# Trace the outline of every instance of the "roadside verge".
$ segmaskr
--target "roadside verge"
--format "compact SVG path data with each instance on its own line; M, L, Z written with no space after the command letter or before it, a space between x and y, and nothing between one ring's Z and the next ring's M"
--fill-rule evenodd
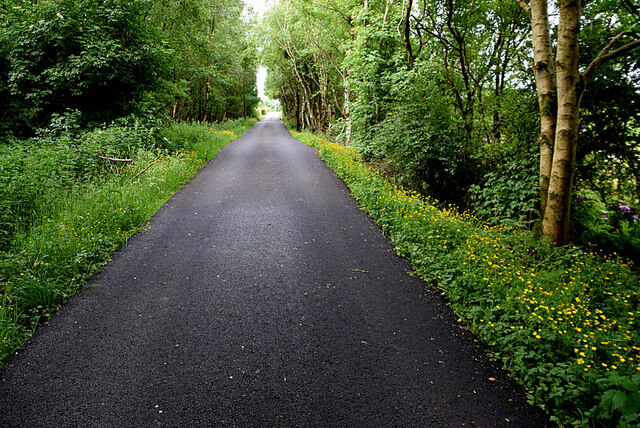
M358 202L371 216L396 246L396 252L410 261L417 273L429 284L441 291L464 324L486 343L508 371L527 391L529 400L549 412L554 420L566 425L587 426L594 424L629 426L640 420L640 296L640 284L628 261L587 252L578 247L559 248L541 241L528 231L486 226L468 213L461 214L453 207L440 207L437 202L396 186L363 161L357 149L332 143L321 137L307 133L290 132L300 141L317 149L318 154L345 182Z
M226 145L234 140L256 123L255 119L231 121L219 124L174 124L155 133L151 143L138 144L140 133L128 128L108 128L87 137L53 141L50 148L41 145L32 151L16 146L14 153L19 152L22 165L32 165L40 161L44 149L56 156L50 169L19 167L13 180L26 177L40 187L43 179L56 174L65 176L40 195L41 201L24 220L17 216L13 223L21 222L5 251L0 252L0 365L29 339L37 326L58 309L89 278L99 270L130 237L145 227L146 221L177 191L195 175Z

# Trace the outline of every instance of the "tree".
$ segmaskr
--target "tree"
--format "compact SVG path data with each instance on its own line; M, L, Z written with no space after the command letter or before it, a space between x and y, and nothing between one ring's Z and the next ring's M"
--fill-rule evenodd
M145 20L145 12L149 4L146 0L124 1L72 0L52 0L47 2L35 2L13 7L10 12L9 26L2 28L3 56L8 59L4 74L4 90L8 95L6 109L11 128L19 133L30 134L36 129L48 125L52 115L76 110L82 112L84 122L107 121L132 112L147 102L149 94L161 90L168 76L171 55L160 42L160 35L150 23Z
M345 44L349 39L352 26L351 10L349 5L332 0L311 3L299 0L284 0L279 3L264 17L264 33L265 46L262 57L269 70L269 76L266 87L272 97L280 99L285 117L298 127L326 131L338 120L347 117L347 130L348 124L350 97L346 80L349 72L343 65Z
M614 59L604 65L586 88L581 105L579 135L580 141L577 149L575 193L587 189L594 190L606 206L633 205L636 200L640 200L640 135L638 131L640 124L640 50L636 50L626 57ZM598 13L598 18L585 20L581 34L581 67L586 68L589 64L584 58L594 58L598 53L600 40L611 31L609 27L613 12ZM572 213L572 230L575 234L576 220Z
M167 88L166 101L170 106L169 113L174 120L186 120L213 121L240 117L248 115L258 103L255 74L257 69L257 50L250 40L251 34L246 30L254 25L243 17L243 0L157 0L150 12L150 19L163 34L166 44L179 60L175 62L172 70L171 83Z
M606 62L624 55L640 46L640 36L631 30L636 22L629 20L623 11L617 15L618 21L611 23L620 30L608 41L582 73L579 69L580 51L580 33L584 4L579 0L558 0L559 18L556 43L556 55L554 60L548 4L546 0L531 0L530 5L523 0L516 0L529 15L532 27L533 65L538 96L541 123L539 139L540 151L540 184L542 231L543 236L561 246L570 241L570 212L580 120L579 115L582 98L586 87L593 77ZM586 11L598 12L597 5L587 7Z
M411 41L407 34L412 27L418 43L417 54L427 47L431 53L430 61L439 63L445 77L445 81L454 98L456 108L462 120L466 137L469 142L475 137L479 111L486 110L489 104L484 99L491 85L495 99L501 98L505 89L506 76L513 73L513 60L523 44L524 34L524 23L522 11L510 1L483 2L464 0L430 0L416 6L421 6L410 16L410 8L413 2L408 2L406 20L415 22L405 29L404 43L407 48L410 67L413 62L413 51L410 47ZM497 112L488 116L494 120L493 128L480 131L495 140L499 133L497 121Z
M638 8L628 0L621 0L619 8L611 1L588 3L585 10L582 0L558 0L551 5L547 0L425 0L345 2L339 5L333 1L282 0L269 17L271 47L264 50L270 70L269 86L273 95L280 98L286 116L303 127L325 130L340 119L339 108L327 108L328 90L343 89L342 116L353 122L353 132L345 131L367 159L385 162L404 185L470 207L469 189L484 185L488 176L500 176L505 188L509 188L508 170L531 169L531 149L539 151L539 192L543 235L560 245L568 242L571 196L575 170L580 107L587 85L605 64L620 65L617 61L640 45L640 38L634 29L639 17ZM640 164L628 132L622 132L616 140L627 164ZM328 43L329 37L315 28L325 28L332 17L334 23L343 21L349 25L331 35L342 43ZM600 45L586 63L579 57L582 34L589 36L589 45ZM622 125L627 130L636 122L627 113L632 110L611 107L607 118L628 116ZM533 67L524 67L522 58L529 53L525 42L532 37ZM532 180L521 180L527 183L522 195L531 204ZM598 112L593 100L587 100L592 124ZM441 96L451 108L452 114L433 101ZM550 9L559 16L557 31L550 16ZM586 33L579 30L583 22L590 26ZM451 120L437 121L439 115L449 116ZM633 83L616 86L633 90ZM327 80L332 65L337 73ZM444 133L438 123L450 126ZM533 30L528 33L527 16ZM493 200L480 200L489 205ZM606 134L590 132L590 136Z
M526 107L531 97L520 89L529 85L530 76L520 66L520 55L525 45L527 29L526 14L512 1L425 0L397 2L371 0L367 7L355 12L355 39L351 44L345 63L353 73L349 83L353 93L352 116L354 127L354 144L359 146L366 157L387 163L404 185L443 200L467 207L470 202L466 195L471 185L482 182L486 174L505 164L505 158L512 161L526 157L529 126L517 126L530 119ZM445 109L440 105L441 100L451 108Z
M249 38L243 0L86 0L14 1L0 0L0 133L28 136L58 120L71 119L81 126L107 122L131 114L147 117L169 116L176 120L212 121L245 116L251 113L258 102L256 86L257 50Z

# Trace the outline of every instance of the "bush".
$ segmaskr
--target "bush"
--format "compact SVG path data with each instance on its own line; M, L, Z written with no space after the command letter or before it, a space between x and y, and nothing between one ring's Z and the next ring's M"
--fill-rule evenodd
M126 1L66 0L52 0L44 2L23 3L5 12L10 24L0 32L0 53L4 53L9 61L4 65L0 59L0 77L5 79L0 84L0 93L7 95L6 108L10 114L0 120L0 131L4 127L13 128L26 135L33 135L34 130L47 126L57 114L65 114L69 109L82 111L83 122L105 122L124 115L136 109L136 103L146 100L148 94L164 85L172 55L160 41L160 36L144 15L151 4L145 0Z
M15 140L0 146L0 238L0 250L8 250L11 241L17 232L25 230L40 214L40 208L50 201L59 199L59 195L71 191L81 182L89 182L100 178L109 173L117 173L130 162L116 161L107 159L128 159L134 157L140 151L155 150L158 139L156 128L151 128L135 122L132 126L121 126L113 125L93 131L81 133L57 132L51 131L49 135L23 140Z
M71 186L73 175L72 169L73 155L70 147L59 142L48 145L40 145L33 142L22 144L0 145L0 251L7 249L16 232L25 228L32 222L36 215L37 208L53 198L56 193Z
M517 162L512 161L501 167L496 171L485 174L483 185L472 185L469 190L471 202L471 207L479 218L491 225L501 224L511 227L529 227L539 216L536 206L539 198L538 191L538 172L535 166L527 168Z
M574 196L574 201L572 207L572 218L574 242L585 247L595 247L610 254L616 253L631 259L636 263L640 262L640 221L638 213L635 209L620 202L612 205L607 205L601 201L600 196L594 192L588 190L584 190Z
M391 76L391 99L402 99L403 103L396 104L379 123L371 127L365 138L358 139L355 143L365 158L383 160L390 165L395 172L394 177L402 185L436 197L442 197L446 194L452 200L456 200L456 195L462 196L470 174L466 160L466 147L452 143L463 140L458 134L449 99L437 86L435 73L424 66L409 70L401 70Z

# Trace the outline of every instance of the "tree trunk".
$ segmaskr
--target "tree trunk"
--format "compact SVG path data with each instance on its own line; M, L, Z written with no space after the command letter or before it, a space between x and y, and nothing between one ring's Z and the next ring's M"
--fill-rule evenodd
M345 145L350 145L351 143L352 125L352 121L350 113L350 93L349 82L348 79L345 83L344 100L344 115L346 119L346 127L345 131L346 135L345 141Z
M556 128L557 107L556 98L556 72L552 52L552 47L548 17L548 9L547 0L532 0L530 13L532 26L532 36L534 59L533 68L537 91L540 115L541 119L540 132L538 140L540 153L539 183L540 187L540 214L543 218L546 210L554 144Z
M404 31L404 37L403 41L407 55L408 64L410 69L413 69L414 63L414 57L411 44L410 31L410 23L412 4L412 0L408 0L406 12L405 16Z
M298 80L299 84L302 89L302 103L304 110L306 110L308 116L305 118L309 128L312 130L316 130L313 124L315 121L313 117L313 113L311 109L309 90L304 79L302 77L298 69L296 59L291 51L292 50L288 50L289 55L293 60L293 69L296 76Z
M351 67L347 66L345 71L344 86L344 116L346 119L346 134L345 145L351 145L352 125L352 121L350 113L350 104L351 100L350 87ZM350 38L352 42L355 40L355 35L353 22L350 17L349 22L350 28L349 30Z
M246 95L246 86L245 77L246 73L244 69L243 71L242 78L243 102L243 119L246 119L247 117Z
M579 122L579 102L583 88L583 84L578 70L580 23L582 11L580 0L561 0L560 5L560 18L558 30L558 37L556 61L557 77L557 120L547 203L543 219L543 235L559 245L567 244L570 239L570 212Z
M174 103L171 112L171 116L172 120L176 120L176 116L178 103L177 101L175 102Z
M205 85L205 102L203 116L201 120L206 121L208 117L209 113L210 88L210 82L211 78L212 77L208 76L207 77Z
M557 51L555 63L552 58L547 0L532 0L529 7L524 0L515 0L531 17L534 55L534 70L541 117L540 148L540 177L542 232L543 236L558 245L564 245L570 242L570 215L578 135L580 102L586 86L593 76L604 63L640 47L640 38L631 31L622 31L609 41L587 68L582 76L578 71L580 26L582 11L582 0L559 0L560 17L558 30ZM614 47L625 37L632 37L632 41L616 48Z
M386 0L385 11L384 13L382 27L384 28L386 25L387 20L390 7L390 4L391 0Z

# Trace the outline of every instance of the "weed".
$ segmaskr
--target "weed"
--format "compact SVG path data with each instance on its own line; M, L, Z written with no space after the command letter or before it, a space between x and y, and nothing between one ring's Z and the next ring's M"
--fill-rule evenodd
M292 132L295 138L318 149L318 154L347 184L358 201L396 245L398 254L407 257L424 280L440 290L463 321L486 343L515 379L525 387L530 401L549 411L553 419L566 425L585 426L629 426L639 422L640 397L638 390L640 371L640 284L629 263L615 256L589 253L577 247L561 249L541 241L528 231L486 225L468 213L459 214L454 207L440 207L437 201L431 200L392 184L363 162L357 149L335 144L313 134Z

